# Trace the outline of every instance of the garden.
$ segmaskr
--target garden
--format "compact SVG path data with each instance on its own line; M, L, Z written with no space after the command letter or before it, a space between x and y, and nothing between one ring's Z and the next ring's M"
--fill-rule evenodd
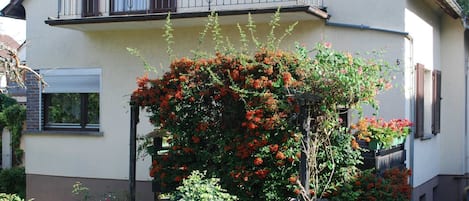
M334 50L331 43L318 43L312 48L297 44L290 51L280 48L283 39L293 34L296 23L286 27L280 27L280 12L272 16L266 42L256 37L256 26L251 17L245 27L238 24L240 47L235 47L223 34L216 14L210 15L204 30L200 34L199 43L212 39L214 52L206 52L197 48L191 56L177 58L173 53L174 37L169 15L166 23L164 36L169 45L167 51L171 62L168 71L158 78L149 78L147 74L137 80L138 87L132 94L131 104L147 111L150 115L150 121L155 127L155 134L149 140L155 140L154 145L146 147L153 160L149 174L154 180L154 190L169 196L171 200L277 200L282 201L295 199L310 200L410 200L409 171L404 166L388 167L380 170L363 168L363 153L376 153L381 150L401 148L413 124L405 119L394 119L387 121L376 116L365 117L362 107L369 104L376 111L380 109L375 96L392 87L392 78L397 69L382 60L379 53L363 56ZM356 114L357 123L347 124L346 112ZM137 50L129 49L130 53L140 56ZM144 62L146 69L151 70L151 66Z

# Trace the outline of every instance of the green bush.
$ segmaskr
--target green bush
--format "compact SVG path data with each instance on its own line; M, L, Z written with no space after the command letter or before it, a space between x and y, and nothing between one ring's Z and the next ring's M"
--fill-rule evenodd
M394 169L386 170L382 176L378 175L373 169L364 171L353 180L345 184L335 192L334 192L329 200L334 201L341 201L345 200L352 201L359 201L364 199L371 201L407 201L411 200L411 191L412 189L408 182L408 179L411 174L411 170L405 169L401 170L395 167Z
M226 190L222 189L219 183L219 178L204 178L206 173L202 173L196 170L192 172L188 178L183 180L183 185L178 187L176 192L171 196L171 201L232 201L239 200L235 197L226 192Z
M392 68L382 60L369 60L347 53L333 50L330 43L319 44L312 50L300 45L293 51L284 51L274 46L291 33L291 25L280 38L274 37L279 18L277 12L270 23L271 30L266 43L259 42L256 36L252 35L252 42L258 47L251 52L245 48L249 46L246 32L239 25L241 48L228 47L223 51L221 47L223 38L216 15L211 15L205 30L200 34L202 43L207 33L213 33L215 54L195 51L195 56L188 58L172 59L169 72L154 80L145 75L137 80L138 87L132 94L131 104L138 105L149 113L150 122L164 135L167 144L171 147L168 151L151 153L154 158L150 173L163 192L173 191L192 170L207 170L208 177L220 178L220 185L241 200L258 200L281 201L296 197L302 192L297 181L299 174L299 160L301 155L302 117L311 118L310 142L308 162L311 191L301 195L311 195L314 199L324 197L348 180L353 179L360 156L359 151L352 147L352 136L341 126L338 112L340 108L360 109L361 104L370 104L375 108L379 107L374 97L380 91L391 85L390 73ZM255 26L251 19L246 29L251 33L255 33ZM301 106L305 106L305 99L313 99L314 104L300 110ZM166 29L167 39L171 38L170 29Z
M12 98L7 95L3 94L0 94L0 111L2 111L6 108L13 105L17 104L17 101L16 100Z
M24 199L15 194L10 194L0 193L0 201L24 201Z
M4 193L15 194L22 198L25 198L26 190L26 180L25 171L24 167L14 167L16 168L7 169L0 171L0 192ZM0 195L0 201L2 197Z

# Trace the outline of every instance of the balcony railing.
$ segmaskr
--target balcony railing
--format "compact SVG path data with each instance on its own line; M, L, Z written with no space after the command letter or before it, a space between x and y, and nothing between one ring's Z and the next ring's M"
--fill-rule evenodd
M323 0L58 0L58 7L57 18L62 19L71 19L91 17L102 17L120 15L132 15L145 14L173 12L178 13L205 12L209 11L240 10L246 10L270 8L300 6L307 6L321 8L323 4Z

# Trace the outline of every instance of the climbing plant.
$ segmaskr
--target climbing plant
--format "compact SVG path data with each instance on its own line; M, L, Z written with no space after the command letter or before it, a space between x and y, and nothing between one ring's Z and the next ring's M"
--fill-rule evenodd
M26 118L25 110L24 106L19 105L16 100L4 94L0 94L0 129L7 128L11 133L11 146L13 150L14 161L14 165L18 165L22 163L23 153L24 152L20 147L22 132L23 124Z
M207 170L207 176L219 178L222 187L241 200L284 200L302 195L313 200L327 196L355 175L360 156L359 151L353 148L353 138L341 124L339 113L340 108L355 108L359 110L362 104L367 103L377 108L374 96L390 85L389 66L383 60L365 59L349 53L332 50L331 43L320 43L312 49L297 44L292 52L280 49L281 40L291 34L295 24L287 27L281 36L277 38L277 30L280 26L278 11L270 23L271 29L265 42L261 42L256 35L256 27L251 18L245 27L238 25L241 47L237 48L224 38L215 13L211 15L199 41L203 42L210 33L215 44L215 53L202 52L198 47L193 56L173 59L168 70L161 78L151 79L146 75L138 79L136 88L132 95L131 103L140 106L150 113L150 121L165 138L171 147L169 151L164 153L151 152L154 158L150 174L160 186L163 191L174 191L193 170ZM301 123L298 117L300 113L301 94L311 94L318 98L311 111L316 115L307 114L314 125L308 135L312 136L308 157L308 164L311 171L311 192L304 192L298 181L299 176L298 169L302 143ZM167 29L164 36L168 40L173 41L172 29ZM169 58L175 58L172 48L168 47ZM250 40L254 45L254 49L248 50Z

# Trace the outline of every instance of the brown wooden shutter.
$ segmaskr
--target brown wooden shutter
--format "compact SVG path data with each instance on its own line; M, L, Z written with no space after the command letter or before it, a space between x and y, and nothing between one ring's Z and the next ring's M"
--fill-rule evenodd
M424 78L424 74L425 70L423 65L418 63L416 66L416 95L415 100L416 98L415 105L415 130L414 137L416 138L423 137L424 133L424 83L425 85Z
M99 14L99 0L82 0L82 16L85 17L94 16L98 16Z
M432 106L432 134L436 134L440 133L441 105L441 71L437 70L435 70L432 75L433 78L432 83L433 81Z

